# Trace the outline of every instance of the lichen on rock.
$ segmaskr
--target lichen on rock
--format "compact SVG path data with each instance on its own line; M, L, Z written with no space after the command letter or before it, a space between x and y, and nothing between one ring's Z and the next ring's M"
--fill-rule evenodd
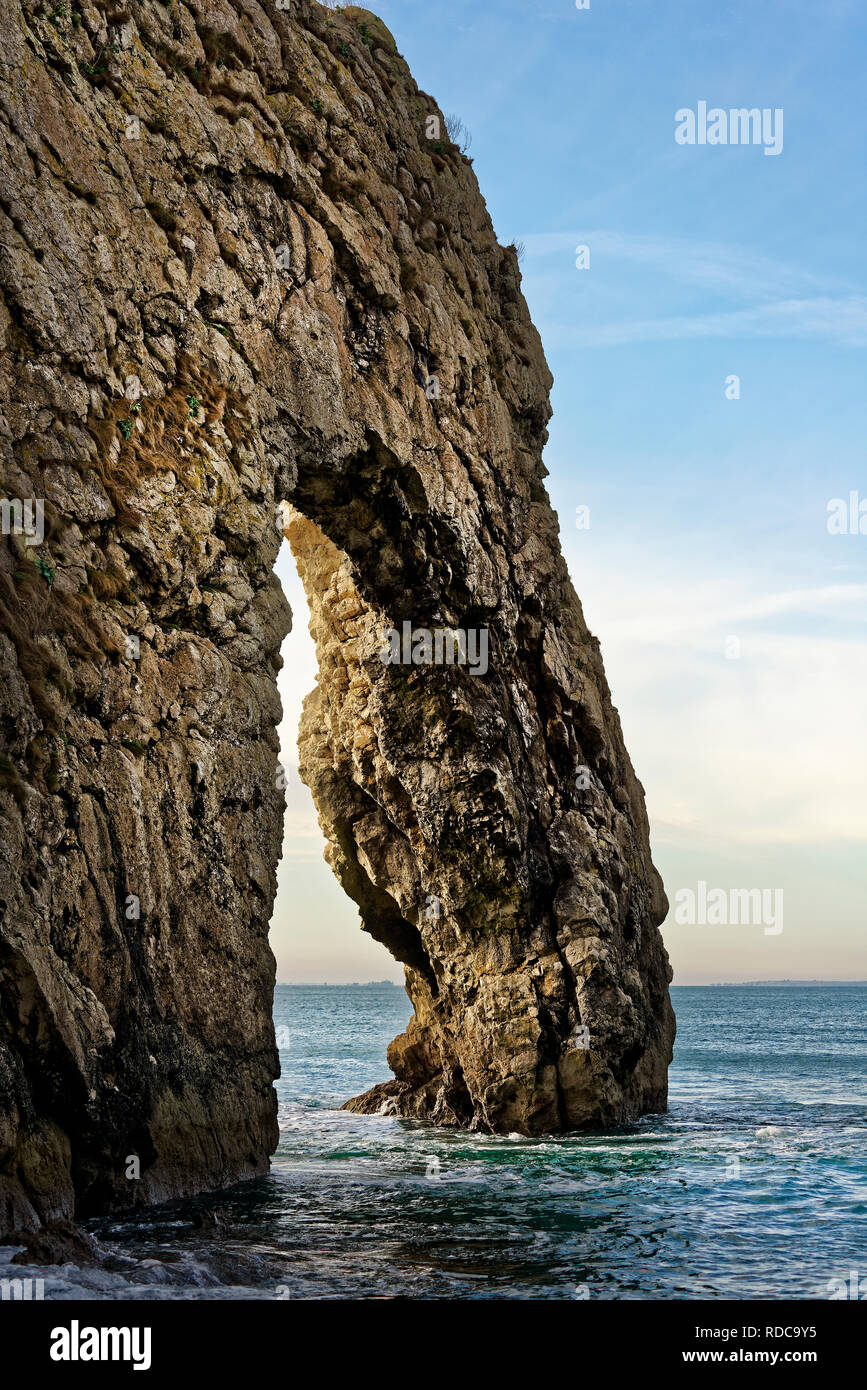
M0 913L0 1230L182 1195L264 1172L276 1141L273 961L267 938L281 842L277 673L290 613L272 572L284 525L304 579L319 656L319 683L306 701L299 746L334 868L369 932L403 962L415 1017L388 1051L395 1080L349 1104L447 1123L527 1133L620 1122L664 1105L673 1029L660 924L667 904L650 856L643 794L630 766L598 653L567 575L543 479L550 376L522 295L516 249L498 245L469 160L448 138L437 103L418 89L387 28L370 12L296 2L290 11L223 0L99 0L54 7L0 0L4 37L0 107L6 164L0 211L0 494L11 504L0 551ZM383 662L383 633L485 632L487 665ZM22 525L26 500L44 503L43 527Z

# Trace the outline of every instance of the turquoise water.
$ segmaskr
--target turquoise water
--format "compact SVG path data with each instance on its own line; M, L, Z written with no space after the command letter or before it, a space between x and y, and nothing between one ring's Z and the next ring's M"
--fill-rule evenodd
M679 1025L668 1115L649 1117L621 1132L536 1140L471 1136L378 1117L359 1117L326 1109L384 1076L382 1044L403 1027L410 1011L401 990L366 987L339 989L296 987L279 990L275 1018L292 1030L280 1085L281 1142L274 1168L297 1224L291 1236L298 1296L410 1294L429 1297L782 1298L829 1297L828 1280L859 1265L867 1278L865 1119L867 1115L867 991L862 988L682 988L672 991Z
M118 1255L115 1270L55 1275L48 1297L382 1298L825 1299L856 1268L867 1292L865 1106L867 1039L865 987L675 988L678 1031L668 1114L649 1117L619 1132L533 1140L442 1131L391 1118L356 1116L334 1108L388 1074L384 1050L411 1012L403 990L389 986L283 987L277 989L274 1021L290 1030L278 1087L281 1139L269 1178L127 1221L92 1223L91 1230ZM193 1225L204 1209L220 1208L218 1229L204 1232Z

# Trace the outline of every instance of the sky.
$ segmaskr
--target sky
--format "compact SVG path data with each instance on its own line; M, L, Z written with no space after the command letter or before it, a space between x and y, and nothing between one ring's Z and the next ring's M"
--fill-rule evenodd
M867 9L862 0L736 0L699 6L694 0L591 0L587 10L566 2L384 0L378 7L420 86L472 131L470 154L500 242L524 242L523 289L554 377L546 479L571 575L602 653L630 755L646 793L654 857L673 907L662 929L678 983L867 978L864 942L867 893L867 390L865 384L867 337L867 121L864 114ZM277 566L297 619L284 649L282 745L288 772L286 838L272 933L280 981L402 980L401 967L359 930L357 913L326 867L311 798L297 776L296 736L301 700L316 678L305 601L286 546ZM676 129L703 101L708 109L767 108L783 148L767 155L763 145L677 143ZM700 884L711 890L762 889L783 911L736 924L731 906L700 921ZM864 534L829 531L829 503L855 495L865 503Z

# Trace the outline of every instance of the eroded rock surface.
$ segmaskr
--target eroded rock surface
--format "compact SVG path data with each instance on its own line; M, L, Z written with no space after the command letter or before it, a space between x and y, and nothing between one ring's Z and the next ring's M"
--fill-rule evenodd
M0 121L4 169L0 199L1 497L12 503L44 500L44 535L34 514L11 509L0 548L0 913L0 1231L192 1192L263 1172L276 1140L269 922L282 834L275 677L290 614L271 570L285 523L308 589L321 673L301 723L302 762L328 839L330 860L370 932L404 963L416 1017L388 1053L396 1079L351 1105L501 1130L535 1131L624 1120L664 1105L673 1027L659 924L666 902L649 854L646 816L593 640L566 574L542 477L550 377L523 299L515 249L498 246L469 161L428 120L442 113L416 86L387 29L367 11L206 0L28 5L1 0ZM403 626L486 631L489 667L383 664L383 631Z

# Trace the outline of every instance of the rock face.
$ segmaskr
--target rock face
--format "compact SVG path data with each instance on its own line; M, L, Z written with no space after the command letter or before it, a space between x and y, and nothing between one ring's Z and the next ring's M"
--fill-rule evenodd
M0 1231L185 1194L263 1172L276 1141L273 961L267 938L281 838L277 673L290 614L271 570L285 525L307 588L321 671L301 724L302 766L318 805L330 861L370 932L403 962L416 1016L388 1053L396 1079L350 1105L489 1129L533 1132L623 1121L664 1104L673 1033L666 957L657 928L667 905L650 857L642 791L631 769L598 654L566 572L542 478L550 377L522 296L516 250L498 246L469 161L449 139L436 104L416 87L386 28L369 12L211 0L76 3L73 11L1 0L4 173L0 202L2 535L0 542ZM407 624L421 662L383 661L387 631ZM467 634L467 661L437 665L434 640L452 628Z

